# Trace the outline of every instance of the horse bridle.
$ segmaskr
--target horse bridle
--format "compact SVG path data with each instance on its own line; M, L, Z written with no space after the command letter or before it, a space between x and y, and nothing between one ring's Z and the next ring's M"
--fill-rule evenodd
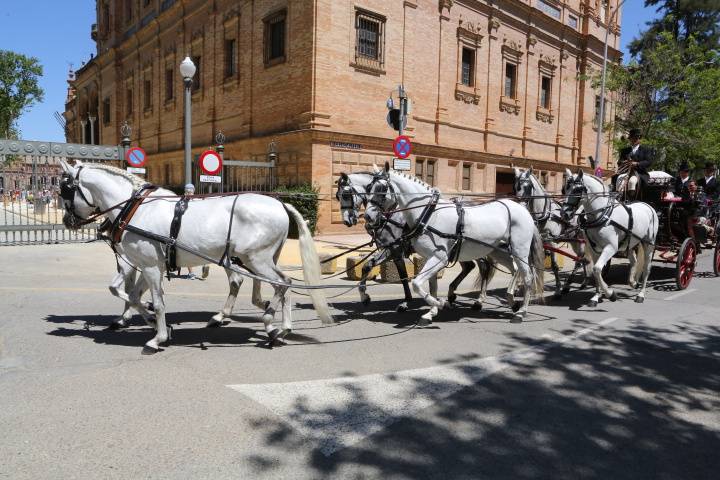
M74 177L67 172L62 174L60 184L60 197L65 201L65 210L70 217L69 220L73 226L78 227L92 222L100 211L99 207L90 202L84 192L80 184L80 176L83 166L79 166ZM75 205L75 194L79 194L83 201L90 207L94 209L92 215L86 219L81 216L76 212Z

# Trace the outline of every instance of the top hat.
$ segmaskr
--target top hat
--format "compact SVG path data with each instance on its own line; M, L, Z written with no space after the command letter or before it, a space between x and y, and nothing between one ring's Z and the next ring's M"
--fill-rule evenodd
M628 133L629 138L641 138L642 136L640 129L634 128L632 129L630 129Z
M707 161L704 166L704 169L713 169L713 171L716 167L716 166L713 162Z
M680 165L678 169L678 171L682 172L683 171L689 171L690 169L688 163L685 161L683 161Z

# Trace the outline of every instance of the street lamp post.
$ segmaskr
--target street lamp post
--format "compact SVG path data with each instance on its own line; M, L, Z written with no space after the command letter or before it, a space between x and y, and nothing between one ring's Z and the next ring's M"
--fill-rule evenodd
M608 54L608 44L610 28L614 21L620 8L625 2L627 0L621 0L613 11L606 26L602 72L600 99L600 103L596 143L595 157L598 167L602 166L601 159L601 142L603 131L603 122L605 115L605 99L606 77Z
M196 66L188 55L180 64L180 72L183 78L184 86L184 152L185 174L185 184L192 184L191 157L191 92L193 82L193 78L196 72Z

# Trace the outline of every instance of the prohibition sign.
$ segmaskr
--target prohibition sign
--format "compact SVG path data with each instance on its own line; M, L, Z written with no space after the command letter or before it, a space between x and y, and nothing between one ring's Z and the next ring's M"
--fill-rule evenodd
M132 167L139 168L144 166L146 162L147 156L145 151L141 148L137 147L134 147L129 149L126 153L125 158L128 164Z
M200 167L203 172L208 175L214 175L218 173L222 168L222 161L220 156L217 151L211 150L207 150L200 155L199 162Z
M393 145L393 150L396 156L401 159L405 159L409 157L412 148L411 143L409 137L401 135L394 140Z

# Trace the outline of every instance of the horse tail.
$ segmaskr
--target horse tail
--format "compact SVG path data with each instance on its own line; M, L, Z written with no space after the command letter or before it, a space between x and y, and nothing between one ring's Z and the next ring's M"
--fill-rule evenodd
M299 235L299 244L305 282L309 285L319 285L321 281L321 269L319 259L311 233L302 215L290 204L284 202L284 206L289 215L295 222L297 226ZM323 324L329 324L334 323L326 298L322 290L318 289L309 289L308 292L312 300L314 308Z
M529 257L529 261L532 277L532 294L540 299L541 303L544 299L544 266L545 254L543 240L537 227L534 225L530 252Z
M482 291L483 284L484 285L488 286L495 274L494 262L487 257L477 260L478 270L474 285L474 289Z

